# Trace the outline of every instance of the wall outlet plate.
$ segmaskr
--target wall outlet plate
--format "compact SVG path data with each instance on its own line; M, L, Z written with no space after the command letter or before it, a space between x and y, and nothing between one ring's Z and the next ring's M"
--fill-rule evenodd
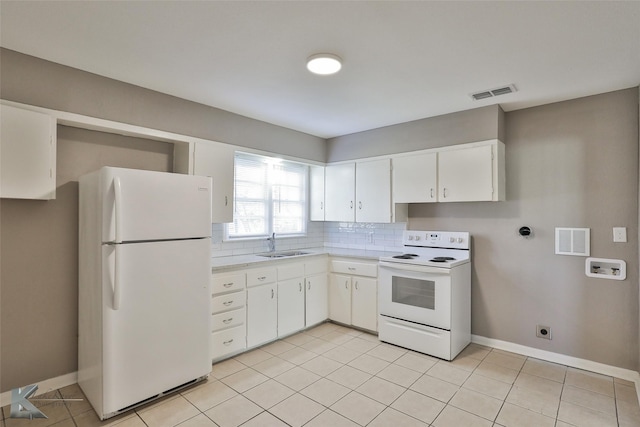
M537 325L536 328L536 336L540 338L551 340L551 329L549 326Z
M613 242L627 242L627 231L626 227L613 227Z

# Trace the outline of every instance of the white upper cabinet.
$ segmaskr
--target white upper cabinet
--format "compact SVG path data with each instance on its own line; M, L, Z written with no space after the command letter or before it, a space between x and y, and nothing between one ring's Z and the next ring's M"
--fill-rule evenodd
M325 167L321 166L310 166L310 204L309 213L311 221L325 221Z
M48 200L56 198L56 120L52 117L41 113L0 104L0 197L7 198Z
M235 151L233 146L219 143L199 143L194 143L193 160L193 175L212 176L212 223L226 223L233 222L234 167L234 161Z
M356 162L356 178L355 182L356 194L356 203L355 218L356 222L379 223L391 223L391 159L383 159L381 160Z
M439 202L490 201L499 201L505 199L504 152L504 144L496 140L486 144L473 144L440 151L438 155L438 174Z
M325 168L325 221L355 222L355 212L354 208L355 198L355 163L348 163L344 164L330 165Z
M437 152L422 153L403 156L393 158L393 199L394 203L414 203L437 202Z
M395 221L406 220L406 217L398 218L392 217L391 196L391 160L388 158L379 160L361 161L350 163L330 165L325 168L325 221L388 223Z

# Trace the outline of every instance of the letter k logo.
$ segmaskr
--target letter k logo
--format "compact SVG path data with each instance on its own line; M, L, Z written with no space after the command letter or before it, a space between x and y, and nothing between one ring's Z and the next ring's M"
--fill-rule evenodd
M38 387L37 385L28 385L30 386L16 388L12 390L12 395L10 415L11 418L25 418L29 419L40 418L49 418L26 399L30 398L37 391Z

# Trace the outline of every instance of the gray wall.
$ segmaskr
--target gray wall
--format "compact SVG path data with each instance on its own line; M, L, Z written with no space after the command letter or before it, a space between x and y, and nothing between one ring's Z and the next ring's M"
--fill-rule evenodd
M479 335L638 371L638 88L626 90L506 113L504 119L505 126L507 201L492 203L415 204L410 206L408 228L469 231L473 236L472 333ZM591 227L591 256L622 259L627 262L627 280L617 281L589 278L584 275L585 257L554 256L554 227ZM335 139L328 156L332 160L349 159L367 152L366 141L388 141L391 150L405 151L405 146L394 142L423 139L423 148L432 147L431 135L422 131L414 123L367 132L366 138L355 136ZM613 226L627 226L629 243L612 243ZM551 326L553 339L549 342L535 337L536 323ZM531 226L534 234L529 240L519 237L516 230L523 225ZM486 129L481 128L477 138L486 139Z
M401 152L406 152L429 148L433 148L492 139L504 139L504 113L498 104L409 122L338 137L327 140L327 162L347 160L384 155Z
M2 99L136 125L191 136L287 155L299 158L325 162L326 148L324 139L185 100L54 63L6 49L0 49L0 93Z

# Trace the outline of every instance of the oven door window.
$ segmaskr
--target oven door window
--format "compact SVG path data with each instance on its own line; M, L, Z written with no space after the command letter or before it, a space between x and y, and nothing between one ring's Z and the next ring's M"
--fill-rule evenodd
M407 278L408 277L392 276L392 302L395 303L403 304L425 309L435 310L435 289L436 283L430 280Z

